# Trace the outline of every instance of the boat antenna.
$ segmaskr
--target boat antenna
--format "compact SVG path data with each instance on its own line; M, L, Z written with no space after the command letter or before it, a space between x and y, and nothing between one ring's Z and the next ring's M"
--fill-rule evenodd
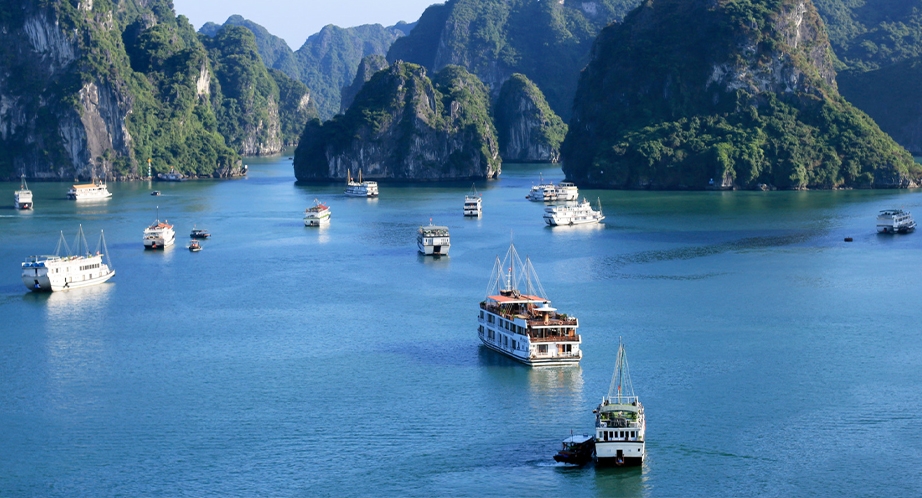
M609 399L616 398L618 403L622 403L622 398L625 398L625 402L630 402L636 399L634 393L629 371L625 350L620 336L619 338L619 347L615 369L610 386L608 396Z

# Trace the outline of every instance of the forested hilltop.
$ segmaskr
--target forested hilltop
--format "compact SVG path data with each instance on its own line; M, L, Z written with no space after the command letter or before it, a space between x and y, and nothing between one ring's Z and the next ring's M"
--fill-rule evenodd
M413 181L431 181L496 177L499 173L501 164L496 136L489 114L489 98L485 86L472 74L459 66L448 66L430 78L426 70L419 65L400 62L374 74L364 85L345 114L338 115L326 123L315 120L306 125L294 157L294 172L299 181L320 180L345 180L349 174L356 177L361 170L366 179L395 179Z
M91 2L0 0L0 178L13 178L23 174L33 178L136 178L147 173L147 158L151 159L155 174L173 168L192 176L228 176L240 173L239 153L266 153L277 151L282 140L279 115L292 115L290 104L281 103L278 85L254 55L254 41L245 34L228 32L225 40L205 46L185 16L176 16L169 0L96 0ZM298 108L300 87L292 90L288 81L282 82Z
M266 66L280 71L292 78L303 83L313 91L312 98L322 120L329 119L340 110L342 88L352 83L361 59L366 56L376 54L384 56L395 40L409 32L413 25L402 22L390 27L374 24L345 28L329 25L309 37L297 51L292 51L284 40L272 34L262 26L238 15L228 17L223 26L240 26L249 30L255 35L258 50ZM214 23L207 23L198 32L214 37L222 26Z
M462 65L485 83L495 99L506 80L516 73L524 74L540 88L555 114L569 118L579 72L586 63L593 40L601 29L613 21L620 19L636 4L638 0L599 0L587 2L571 2L520 0L449 0L445 3L428 7L410 34L396 41L386 55L389 62L400 60L420 64L433 73L448 65Z
M715 186L750 188L765 186L784 188L900 187L914 185L922 173L907 152L881 131L869 117L851 105L837 93L832 51L822 22L810 0L720 0L713 2L690 2L683 0L647 0L620 24L607 27L595 42L592 60L581 77L562 157L568 178L584 183L621 188L703 188L713 181Z

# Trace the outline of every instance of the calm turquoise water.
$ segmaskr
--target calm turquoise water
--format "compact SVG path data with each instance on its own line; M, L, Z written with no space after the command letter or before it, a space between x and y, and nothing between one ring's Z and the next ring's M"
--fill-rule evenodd
M379 200L344 198L341 186L298 186L287 159L250 160L250 178L230 181L110 184L113 199L95 205L63 200L68 184L32 183L37 210L23 213L11 209L14 184L0 184L0 423L0 495L158 495L643 496L838 495L911 496L922 490L922 291L922 233L891 237L877 236L874 227L877 210L901 206L922 215L922 193L911 191L774 192L584 192L592 199L600 197L607 216L604 226L549 229L541 221L542 206L523 199L539 172L554 182L563 178L559 168L546 165L505 165L501 180L477 183L485 201L482 220L463 219L460 208L470 184L423 186L382 184ZM484 295L495 256L505 253L511 233L521 253L530 255L554 306L580 318L585 358L579 368L528 369L480 348L476 333L476 307ZM550 458L570 431L589 432L595 405L608 388L619 336L625 340L635 388L647 407L648 461L637 470L559 467ZM52 252L60 229L70 238L82 222L92 248L104 228L116 275L109 285L41 296L29 293L21 283L19 263L25 255ZM182 245L194 223L215 234L196 255L179 246L165 252L144 252L140 236L160 205L160 216L176 224ZM415 228L431 219L452 229L452 256L435 260L416 255ZM316 197L332 205L332 224L326 229L304 228L301 213Z

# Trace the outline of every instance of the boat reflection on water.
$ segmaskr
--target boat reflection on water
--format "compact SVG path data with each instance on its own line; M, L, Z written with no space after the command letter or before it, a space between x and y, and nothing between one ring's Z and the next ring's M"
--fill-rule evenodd
M596 494L600 496L648 496L651 491L648 484L648 477L644 475L643 466L623 467L605 467L595 466L594 473L595 486Z
M426 255L422 254L417 251L417 258L419 262L432 268L437 269L448 269L451 258L447 255Z
M23 295L23 301L38 304L44 308L47 316L49 327L68 327L73 328L80 320L75 321L75 317L86 316L103 316L108 306L108 300L112 293L116 284L110 281L105 283L68 291L44 293L29 292Z
M578 366L569 366L564 368L558 367L543 367L528 369L529 389L531 394L552 395L566 397L574 397L580 402L584 384L582 369Z

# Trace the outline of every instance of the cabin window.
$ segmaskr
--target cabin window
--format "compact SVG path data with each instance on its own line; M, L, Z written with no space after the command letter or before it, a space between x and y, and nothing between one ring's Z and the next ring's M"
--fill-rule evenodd
M538 353L541 354L547 354L547 346L546 344L542 344L538 346Z
M513 349L517 349L517 342L518 341L514 340L512 342L512 347Z
M480 311L480 318L483 319L484 317L484 312L482 311Z
M572 351L572 346L569 344L565 344L567 345L563 345L563 352L566 353L571 353Z

